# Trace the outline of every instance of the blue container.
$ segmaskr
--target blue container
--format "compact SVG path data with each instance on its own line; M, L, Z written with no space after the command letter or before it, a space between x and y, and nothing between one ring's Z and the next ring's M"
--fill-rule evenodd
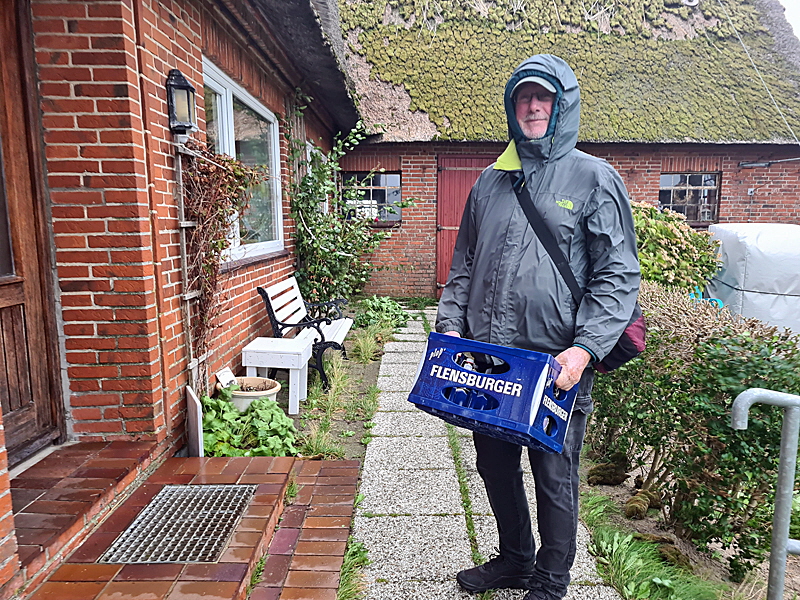
M430 332L426 352L418 368L416 383L408 399L420 409L438 417L449 423L510 442L543 451L561 453L578 389L577 385L568 391L555 388L554 382L560 372L560 366L551 355L526 350L506 347ZM490 374L479 373L461 365L467 353L494 357L495 366Z

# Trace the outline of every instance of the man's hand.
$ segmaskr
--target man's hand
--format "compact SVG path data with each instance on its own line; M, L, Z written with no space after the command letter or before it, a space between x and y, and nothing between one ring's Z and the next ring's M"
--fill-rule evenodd
M579 347L574 346L569 348L555 357L556 361L561 365L562 369L555 383L556 387L566 390L570 389L580 381L583 372L591 359L591 355L585 350Z
M461 338L461 336L458 332L454 331L448 331L443 334L459 338Z

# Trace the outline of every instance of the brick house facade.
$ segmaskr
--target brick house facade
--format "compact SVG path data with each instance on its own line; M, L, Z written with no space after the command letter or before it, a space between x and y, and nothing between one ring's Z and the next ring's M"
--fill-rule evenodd
M136 469L117 482L112 495L123 496L139 474L181 449L185 442L185 388L191 377L183 315L180 230L176 193L176 141L169 128L165 82L171 69L178 69L196 89L197 139L205 139L204 84L210 62L234 89L228 95L270 122L274 156L273 215L279 222L268 252L245 250L223 266L223 307L206 366L209 374L227 366L239 371L241 348L267 328L267 313L255 290L293 272L292 224L283 192L290 176L284 120L298 89L316 98L295 126L317 145L328 148L336 132L352 128L358 115L329 40L332 5L324 0L285 2L270 0L73 0L2 0L3 50L4 77L1 136L6 177L0 198L8 201L10 232L0 231L0 256L9 259L0 263L0 313L8 341L13 317L43 306L39 314L46 327L37 339L17 337L18 363L48 356L41 397L7 364L0 371L0 386L12 392L11 404L2 392L5 440L18 428L16 415L28 404L44 403L51 419L34 443L28 430L0 453L0 598L7 598L40 582L108 510L101 506L48 542L26 542L15 526L16 503L10 469L54 442L111 443L136 441L148 449ZM9 287L28 280L28 251L41 263L39 285L16 310L12 302L23 294ZM22 134L27 140L28 155L17 157L9 140ZM37 241L20 251L25 228L41 228ZM37 194L19 194L17 180L30 182ZM27 129L14 129L16 120L26 120ZM17 164L29 164L29 181ZM314 62L317 71L309 78L308 64Z
M796 146L782 145L595 144L579 143L579 149L609 161L621 174L632 200L658 203L661 173L718 173L720 177L718 222L768 222L800 224L800 161L774 162L769 166L752 168L739 166L739 162L760 162L777 161L798 156ZM371 259L377 268L364 292L369 294L436 297L438 286L444 283L441 272L437 281L437 263L443 260L449 264L449 256L437 256L437 240L441 245L441 231L437 231L437 196L440 177L439 162L442 157L485 156L487 165L504 150L506 144L425 142L407 143L367 144L357 148L342 161L342 170L362 172L380 168L400 173L403 198L416 197L415 206L402 209L402 220L389 240L383 243ZM469 189L468 185L460 189L462 207ZM480 172L473 171L472 182Z

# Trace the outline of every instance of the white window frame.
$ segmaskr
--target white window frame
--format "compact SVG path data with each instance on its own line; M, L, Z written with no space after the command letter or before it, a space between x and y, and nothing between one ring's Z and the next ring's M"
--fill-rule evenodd
M230 234L231 245L224 259L230 261L284 250L284 231L281 180L279 122L275 115L260 102L210 61L203 55L203 66L204 84L216 93L220 98L217 117L218 143L217 152L235 158L235 136L233 126L233 96L241 102L267 120L272 126L272 163L269 167L271 176L268 182L272 187L275 200L274 206L277 240L242 245L238 229L238 218L236 218Z

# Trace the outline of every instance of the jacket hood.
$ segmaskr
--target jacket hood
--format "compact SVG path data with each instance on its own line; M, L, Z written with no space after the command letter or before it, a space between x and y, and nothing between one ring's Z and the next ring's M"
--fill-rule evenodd
M580 93L578 83L574 73L567 63L559 57L547 54L540 54L528 58L517 67L505 85L504 102L510 138L515 146L520 158L560 158L576 147L580 118ZM512 93L517 83L522 79L531 76L540 77L552 83L556 89L553 109L547 131L542 139L529 140L523 133L517 121Z

